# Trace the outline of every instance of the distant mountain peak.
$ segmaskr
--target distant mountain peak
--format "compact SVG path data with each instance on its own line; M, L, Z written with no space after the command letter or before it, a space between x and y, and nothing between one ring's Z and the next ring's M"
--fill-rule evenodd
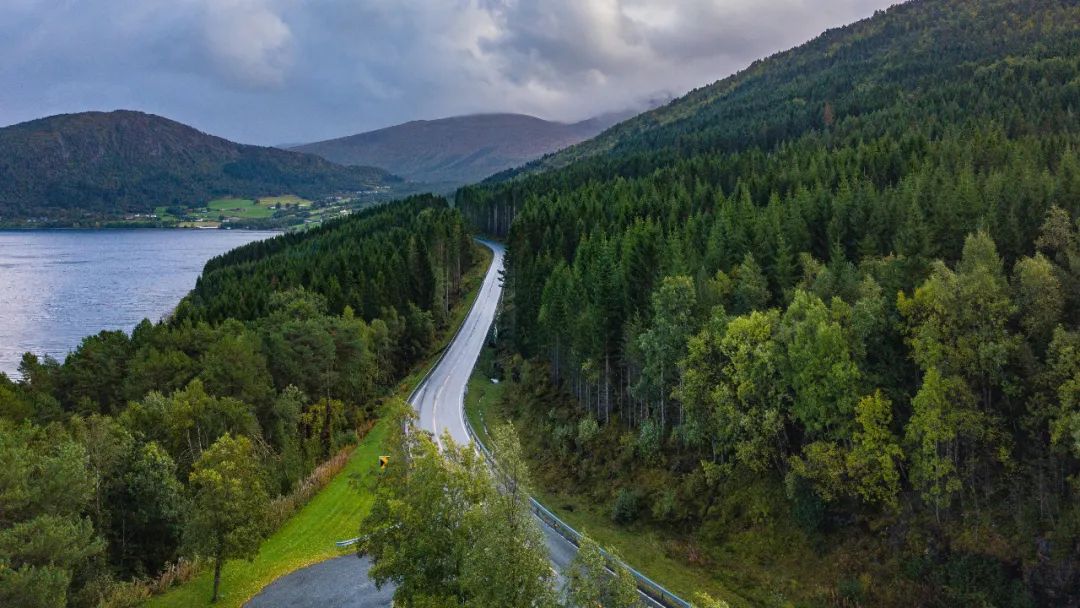
M457 185L479 181L493 174L524 164L592 137L636 113L628 111L610 113L574 123L552 121L525 114L499 112L470 114L437 119L421 119L362 133L288 148L297 151L311 153L340 164L376 166L412 181L452 185Z

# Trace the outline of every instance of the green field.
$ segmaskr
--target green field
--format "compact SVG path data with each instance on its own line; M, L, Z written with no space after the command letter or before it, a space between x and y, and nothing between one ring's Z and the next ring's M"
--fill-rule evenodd
M164 224L172 224L181 228L215 228L220 226L222 222L240 220L256 220L282 216L278 212L286 216L300 214L294 218L299 226L304 218L313 213L316 218L324 210L315 208L314 202L291 194L253 198L225 197L209 201L203 208L187 208L181 218L169 213L167 206L157 206L154 211L158 217L157 221Z
M223 198L210 201L207 205L209 218L214 218L220 215L244 219L258 219L271 217L274 212L271 208L258 205L255 200L235 198Z

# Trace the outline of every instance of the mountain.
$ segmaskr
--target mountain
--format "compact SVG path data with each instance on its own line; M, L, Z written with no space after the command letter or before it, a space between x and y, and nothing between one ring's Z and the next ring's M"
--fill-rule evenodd
M506 236L507 264L499 333L507 382L502 398L531 460L534 484L585 519L611 518L624 556L649 536L707 589L734 605L1001 606L1080 606L1080 92L1080 1L913 0L821 36L523 168L459 190L455 204L484 232Z
M476 182L495 173L523 164L594 136L620 121L631 116L632 112L606 114L576 123L553 122L522 114L481 114L430 120L419 120L346 137L292 147L295 151L312 153L339 164L378 166L414 182L460 184Z
M0 129L0 219L43 217L53 218L114 217L127 213L146 213L161 205L198 206L218 196L253 196L289 193L315 199L335 192L356 191L399 180L382 170L369 167L344 167L311 155L272 148L238 144L159 116L132 111L92 112L52 116Z
M957 123L973 114L984 115L1044 102L1030 92L1025 77L1033 69L1049 69L1048 60L1037 51L1046 43L1039 35L1053 33L1057 45L1076 45L1076 36L1066 24L1051 23L1039 17L1046 11L1033 11L1037 18L1029 24L1007 1L988 4L916 0L899 4L868 19L828 31L804 45L758 61L730 77L699 88L682 97L620 123L599 136L530 164L522 171L508 171L499 178L568 166L574 161L601 156L638 161L644 156L686 156L708 151L735 151L754 146L766 148L825 127L827 107L829 122L868 123L893 134L920 120ZM1051 82L1060 85L1054 97L1067 99L1062 111L1080 111L1076 81L1059 81L1071 68L1067 64L1050 71ZM1044 7L1057 11L1075 11L1075 1L1054 0ZM948 116L940 116L937 104L954 103ZM1056 116L1071 124L1073 116ZM998 115L997 119L1007 123L1011 117ZM992 15L999 15L1003 21L993 23ZM1023 25L1033 29L1012 30Z

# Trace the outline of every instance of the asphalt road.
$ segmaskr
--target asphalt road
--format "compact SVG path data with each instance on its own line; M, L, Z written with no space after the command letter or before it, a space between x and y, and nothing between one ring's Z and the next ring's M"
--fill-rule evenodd
M464 395L467 384L494 319L497 306L502 290L500 275L503 269L504 248L501 244L485 241L480 242L492 250L493 259L473 306L444 356L425 381L413 395L412 404L418 414L420 428L432 432L441 446L443 432L448 432L452 439L459 444L467 444L470 439L464 423Z
M310 608L352 607L357 608L390 608L392 604L393 586L388 584L379 590L367 576L367 571L370 566L370 560L358 558L353 554L324 561L296 571L278 579L266 587L255 597L246 604L244 608L282 608L287 607Z
M464 423L464 395L466 386L493 321L502 289L501 278L503 267L504 247L499 243L480 241L494 252L493 259L474 305L444 356L414 395L411 403L418 413L420 428L432 432L440 443L442 434L447 431L456 443L468 443L470 439ZM367 577L368 561L346 556L320 563L284 576L265 588L247 604L247 608L278 608L282 607L317 608L348 606L359 608L387 608L391 606L392 587L388 586L378 591ZM576 547L541 521L554 568L560 579L576 553ZM643 597L647 606L659 605Z
M480 241L493 252L493 259L475 303L458 334L445 355L422 386L415 392L412 403L418 414L420 428L431 432L441 445L443 432L447 432L456 443L468 443L470 439L464 420L464 399L465 389L493 321L502 290L501 275L504 268L504 248L500 243ZM577 547L538 519L545 535L552 563L561 584L563 573L576 555ZM646 606L660 606L647 597L641 596Z
M501 276L504 266L504 248L500 243L480 241L493 252L493 259L476 300L459 333L438 366L434 369L424 384L415 392L412 403L418 414L420 428L431 432L441 445L443 433L448 432L451 438L459 444L468 444L470 439L464 420L464 395L467 384L493 322L502 290ZM576 547L549 527L542 524L555 569L560 574L576 555Z

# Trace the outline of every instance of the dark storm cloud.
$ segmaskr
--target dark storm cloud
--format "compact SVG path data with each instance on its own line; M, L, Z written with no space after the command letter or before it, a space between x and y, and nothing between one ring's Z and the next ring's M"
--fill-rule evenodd
M3 0L0 13L0 123L8 124L49 114L95 109L132 108L158 113L237 140L260 143L307 141L375 128L402 121L484 111L514 111L567 120L626 108L662 94L678 94L725 76L763 56L803 42L823 30L859 19L891 4L892 0L263 0Z

